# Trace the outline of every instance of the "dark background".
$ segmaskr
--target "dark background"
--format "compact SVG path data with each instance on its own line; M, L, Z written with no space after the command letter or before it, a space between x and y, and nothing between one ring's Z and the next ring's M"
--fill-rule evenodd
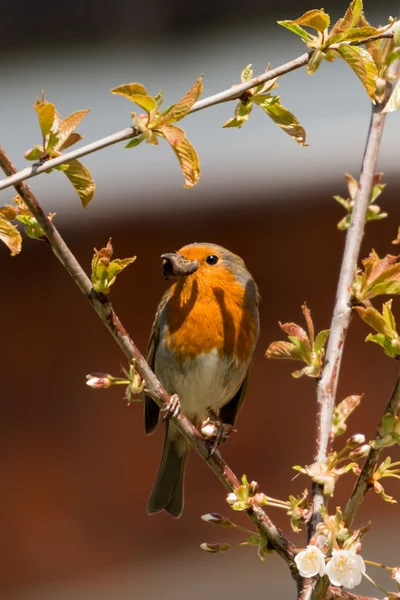
M25 239L22 254L13 259L0 247L2 338L2 400L0 412L0 532L0 591L6 600L109 600L203 597L242 597L244 593L264 594L268 590L282 598L295 591L282 562L273 554L260 564L254 548L233 549L225 555L209 555L198 549L201 541L240 541L235 532L206 525L199 516L216 510L230 516L223 489L204 463L191 454L186 480L186 507L178 522L163 514L149 518L144 509L158 465L163 433L144 437L141 405L126 406L119 388L95 392L85 386L85 373L102 370L118 375L126 360L79 291L46 245ZM101 247L111 234L117 258L138 254L137 262L120 276L111 297L116 312L141 350L145 351L154 313L166 285L160 273L160 255L194 241L217 242L242 256L261 289L261 336L247 398L237 429L222 453L239 477L244 472L268 494L283 499L290 493L301 493L308 483L302 475L293 480L292 465L311 463L314 443L315 381L308 379L294 380L290 375L297 363L265 360L265 350L272 341L283 338L277 322L302 321L301 304L307 299L317 330L329 328L344 237L335 227L344 214L331 195L345 193L343 170L357 172L368 122L368 104L358 82L343 94L347 70L331 71L328 65L319 80L293 73L298 87L286 93L286 103L297 103L309 135L310 149L302 150L282 134L256 120L218 145L218 134L204 112L193 118L190 140L205 147L201 154L203 174L197 190L182 190L178 167L168 153L172 183L163 181L163 154L149 154L154 170L150 175L141 170L141 149L127 159L118 146L84 160L96 176L97 194L87 214L79 207L73 192L58 173L32 180L32 187L49 210L57 204L56 225L82 265L89 269L94 246ZM185 91L200 69L175 50L196 43L204 52L204 65L211 64L207 51L210 41L222 37L234 47L251 43L253 29L265 21L265 36L276 35L275 19L294 18L313 5L287 1L283 7L254 1L249 8L238 2L175 2L121 3L105 6L90 2L79 5L15 2L1 9L0 42L4 57L1 129L21 168L23 151L39 140L31 104L44 79L65 114L84 107L85 82L94 89L101 68L107 90L114 65L102 63L115 44L134 45L136 65L140 58L137 48L143 42L143 60L147 60L146 47L154 44L165 57L175 56L165 76L176 77L175 95ZM363 403L349 424L349 434L361 432L371 439L396 378L397 368L376 346L364 344L368 329L355 318L347 339L338 397L364 393ZM368 225L362 253L365 257L373 246L381 255L397 251L390 243L400 222L397 163L391 140L397 136L398 120L389 118L381 162L388 186L380 203L390 218ZM371 493L357 523L373 518L374 526L362 554L371 559L395 564L399 511ZM336 122L321 102L325 88L333 79L338 93L329 100L339 108ZM343 505L355 478L351 473L344 478L330 506ZM82 80L81 87L72 87L66 97L56 85L60 70L67 86L69 74ZM305 539L291 535L286 516L271 508L271 516L300 547ZM382 2L372 22L378 24L395 11L395 3ZM239 160L241 186L227 176L230 162ZM347 2L325 3L326 11L339 18ZM104 110L91 127L107 124L115 116ZM287 54L286 33L280 45L273 44L276 56ZM114 130L86 131L88 142ZM11 127L16 107L20 110L21 128ZM386 492L396 495L397 481L387 480ZM239 74L247 59L226 67ZM129 113L122 112L114 129L122 128ZM262 153L253 148L257 139L267 140ZM296 44L287 59L305 51L302 45ZM254 161L259 163L257 180L250 174ZM241 38L229 41L230 31L241 31ZM2 193L2 204L11 201L10 191ZM249 526L242 515L233 515L240 524ZM342 146L332 143L335 135L342 139ZM131 161L115 176L123 160ZM110 170L104 171L102 160L109 161ZM216 161L206 157L216 149ZM210 93L230 86L224 83ZM71 58L72 48L81 58Z

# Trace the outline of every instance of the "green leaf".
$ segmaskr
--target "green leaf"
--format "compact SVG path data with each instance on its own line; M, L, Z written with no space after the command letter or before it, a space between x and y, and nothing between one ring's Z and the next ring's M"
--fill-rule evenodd
M345 41L359 41L367 39L381 33L381 30L368 26L363 27L357 27L338 34L329 36L329 44L337 43Z
M165 125L159 128L160 133L168 142L175 153L181 166L184 177L184 187L193 187L198 182L200 175L200 168L198 156L194 148L187 138L184 131L178 127L170 125Z
M339 19L332 28L331 33L334 34L343 32L353 28L356 26L363 13L363 4L362 0L353 0L350 5L345 14L343 18Z
M392 358L395 358L399 356L398 348L394 347L386 335L378 333L379 334L368 334L365 341L368 342L372 342L377 344L382 347L386 355Z
M5 216L0 215L0 239L8 248L10 250L11 256L15 256L17 254L21 251L22 239L17 227L13 225L8 221L3 217Z
M200 76L186 94L174 105L159 119L153 124L157 129L161 126L169 125L178 121L185 117L199 97L203 89L202 76Z
M157 107L157 100L149 95L148 94L146 88L142 84L138 83L130 83L121 85L111 90L112 93L124 96L133 102L137 104L149 113L149 112Z
M35 147L29 150L24 154L24 158L28 160L40 160L43 156L43 147L41 146L35 146Z
M266 354L267 358L286 359L290 359L303 361L302 356L298 348L292 343L284 341L271 343L267 350Z
M48 134L49 134L52 128L54 120L55 114L55 105L45 100L45 99L43 94L41 100L37 98L34 107L37 113L38 117L39 125L44 139Z
M387 103L382 111L382 113L387 113L396 111L399 108L400 104L400 80L398 80L394 87Z
M314 9L306 12L300 17L292 21L293 24L297 24L301 26L308 27L316 30L322 33L329 27L330 23L330 19L329 15L325 13L323 9L319 10Z
M378 284L373 287L374 296L379 295L400 294L400 281L392 280Z
M242 71L241 76L241 82L244 83L252 79L253 77L253 75L252 64L250 64Z
M106 247L104 247L99 251L95 249L91 265L92 272L91 277L93 288L99 293L106 295L109 293L111 287L115 282L117 277L125 268L136 260L136 257L121 259L117 259L111 260L113 253L113 249L110 238Z
M320 50L316 49L312 54L309 60L306 68L306 72L311 75L317 71L320 66L322 61L324 57L324 53Z
M347 428L346 421L353 411L357 408L361 401L362 396L358 395L352 395L347 397L334 408L332 430L332 435L336 437L340 436L345 432Z
M141 137L135 137L127 143L124 147L127 148L132 148L138 146L142 141L143 143L143 138Z
M249 119L252 109L253 105L252 101L245 103L239 101L236 107L234 112L235 116L229 119L223 124L222 128L230 128L232 127L241 128L244 123Z
M400 48L397 48L394 50L387 56L386 63L389 66L398 59L400 58ZM400 30L400 29L398 26L396 30L398 33Z
M339 54L349 65L362 82L368 94L373 101L376 89L376 81L378 74L376 66L371 56L368 51L360 47L342 44L336 49Z
M95 184L89 170L81 163L77 160L74 160L67 163L69 168L64 173L70 181L77 192L84 208L86 208L93 197L95 189Z
M254 96L253 101L261 107L266 113L278 126L301 146L307 146L306 141L306 134L304 129L300 124L296 117L287 109L280 104L280 96L273 96L270 98L265 99L261 96Z
M327 340L330 332L329 328L328 330L322 330L317 336L315 341L313 350L316 354L320 354L324 349Z
M297 24L296 23L295 21L291 20L280 20L282 21L277 21L278 24L286 28L300 37L306 42L310 40L312 36L305 30Z

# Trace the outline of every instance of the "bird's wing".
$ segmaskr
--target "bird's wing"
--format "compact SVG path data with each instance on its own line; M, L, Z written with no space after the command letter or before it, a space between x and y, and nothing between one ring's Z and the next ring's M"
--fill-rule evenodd
M243 403L246 393L248 384L250 368L249 368L243 381L240 387L231 400L222 407L219 412L219 417L224 424L234 425L241 407Z
M146 359L151 369L154 371L155 361L155 357L159 342L160 336L160 315L170 296L170 290L168 289L164 294L158 307L153 324L146 355ZM151 433L156 429L158 422L160 409L158 406L150 396L144 395L144 413L145 431L147 435Z

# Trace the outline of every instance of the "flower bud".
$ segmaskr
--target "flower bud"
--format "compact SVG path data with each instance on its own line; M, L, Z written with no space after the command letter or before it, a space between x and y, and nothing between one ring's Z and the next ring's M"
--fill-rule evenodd
M360 445L365 443L365 436L362 434L356 434L352 435L348 440L347 439L346 446L350 448L355 448Z
M215 437L217 432L217 428L215 424L213 423L207 423L201 427L201 432L204 437L208 439L214 438Z
M110 387L111 383L111 381L110 376L106 375L101 376L91 375L90 374L85 377L87 378L86 385L94 389L99 389L106 388Z
M226 496L226 502L231 505L235 504L237 502L238 498L236 494L232 492Z
M351 459L355 459L356 460L361 459L367 457L372 447L368 444L361 445L363 446L358 447L352 451L349 455Z
M249 494L250 496L254 496L258 491L259 489L259 485L256 481L252 481L249 485Z
M204 515L203 516L202 514L201 519L211 524L219 525L227 527L232 526L232 522L226 517L217 513L209 513Z
M201 549L211 553L225 552L230 549L230 545L225 543L220 543L214 542L216 543L203 543L200 545Z

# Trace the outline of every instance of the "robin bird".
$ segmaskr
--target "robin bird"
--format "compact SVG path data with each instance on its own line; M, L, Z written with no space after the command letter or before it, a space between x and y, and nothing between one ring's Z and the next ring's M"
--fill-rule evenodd
M217 416L220 424L233 426L245 397L251 362L259 335L258 288L241 258L220 246L209 243L196 243L185 246L178 252L162 254L163 263L162 267L164 278L176 280L162 298L157 310L148 347L147 360L162 384L172 397L173 405L171 411L177 413L181 407L184 414L198 429L209 414ZM148 514L164 510L177 519L181 514L183 509L183 481L189 446L182 435L171 421L167 421L164 445L157 475L147 506ZM158 424L160 408L149 396L145 396L145 424L146 434L152 433Z

